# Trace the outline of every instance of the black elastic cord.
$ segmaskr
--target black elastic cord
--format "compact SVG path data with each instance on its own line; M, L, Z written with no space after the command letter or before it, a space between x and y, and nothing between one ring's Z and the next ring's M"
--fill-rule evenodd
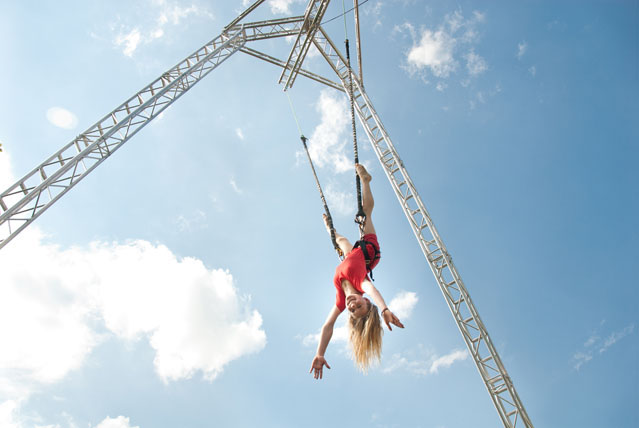
M331 215L325 198L317 175L314 166L306 143L307 139L305 136L301 135L300 138L302 142L310 164L316 183L321 199L323 203L325 212L327 217L327 221L330 231L331 240L338 255L341 259L344 255L343 252L337 243L335 235L335 230L333 224Z
M349 41L347 38L345 42L349 80L349 89L350 107L352 127L353 140L354 160L355 164L359 164L355 117L352 73L350 61L350 56ZM363 236L363 230L366 219L366 215L363 209L361 187L360 176L356 173L357 206L358 210L354 220L359 226L361 236Z

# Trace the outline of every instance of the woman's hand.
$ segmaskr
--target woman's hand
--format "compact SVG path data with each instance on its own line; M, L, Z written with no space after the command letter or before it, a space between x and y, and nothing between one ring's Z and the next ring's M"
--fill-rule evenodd
M314 378L317 379L322 379L323 373L323 368L324 364L329 370L331 368L330 367L323 356L316 355L313 360L312 363L311 368L308 373L310 373L314 371Z
M391 324L395 325L401 328L404 328L404 326L400 321L397 316L396 316L389 310L384 310L383 313L383 318L389 330L392 331Z

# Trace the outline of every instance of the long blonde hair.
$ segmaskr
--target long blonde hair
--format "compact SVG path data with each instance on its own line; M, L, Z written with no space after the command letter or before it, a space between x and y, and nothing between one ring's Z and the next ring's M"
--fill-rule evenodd
M381 355L383 330L377 306L368 301L369 309L368 313L359 319L351 316L348 323L350 332L350 340L355 364L363 373L367 373L369 367L375 363L380 363Z

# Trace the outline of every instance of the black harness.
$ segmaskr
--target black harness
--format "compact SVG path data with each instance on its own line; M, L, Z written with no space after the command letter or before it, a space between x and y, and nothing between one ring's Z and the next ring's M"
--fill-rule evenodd
M371 242L361 239L354 244L353 249L360 247L362 251L365 258L367 271L372 281L374 281L371 265L373 265L375 261L381 259L381 253L378 249L378 247ZM372 258L368 250L368 246L373 249L373 253Z

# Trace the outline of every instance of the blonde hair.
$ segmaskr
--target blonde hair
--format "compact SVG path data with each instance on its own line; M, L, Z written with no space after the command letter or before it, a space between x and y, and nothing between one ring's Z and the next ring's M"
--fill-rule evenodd
M369 310L367 314L360 318L356 318L351 316L348 323L350 332L350 341L355 364L363 373L367 373L369 367L375 363L379 363L381 356L383 330L377 306L368 301Z

